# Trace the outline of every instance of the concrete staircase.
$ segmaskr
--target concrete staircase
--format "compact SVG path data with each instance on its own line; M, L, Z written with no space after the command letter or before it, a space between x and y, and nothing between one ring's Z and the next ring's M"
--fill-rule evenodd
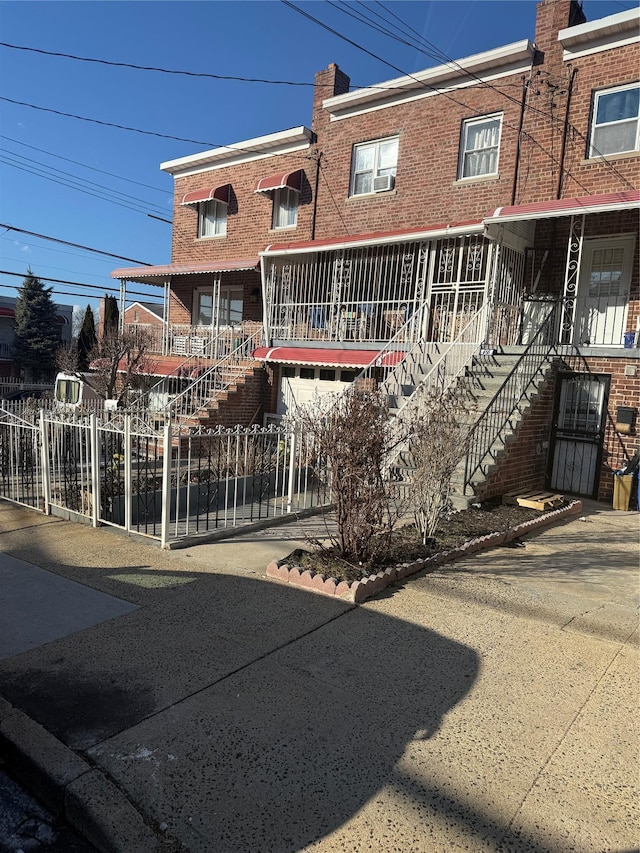
M464 509L480 498L483 485L500 464L509 443L516 439L518 430L532 403L537 397L552 371L551 363L547 362L519 398L515 407L509 404L510 411L497 412L495 403L492 410L506 421L501 432L490 444L480 466L471 479L469 494L464 494L466 459L461 460L452 477L452 502L455 509ZM524 347L510 347L490 355L475 356L463 376L458 382L468 396L468 423L470 427L475 425L488 408L514 369L524 351ZM393 464L392 473L393 480L410 488L415 472L410 449L402 450ZM395 405L390 408L391 413L397 410Z

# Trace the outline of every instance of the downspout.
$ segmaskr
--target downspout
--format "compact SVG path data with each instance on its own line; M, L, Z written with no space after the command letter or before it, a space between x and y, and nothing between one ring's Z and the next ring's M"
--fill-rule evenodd
M562 189L567 138L568 134L570 106L575 75L577 74L577 68L572 67L569 80L565 116L561 150L559 168L559 175L557 188L556 199L561 199Z
M320 163L322 155L322 152L315 151L315 156L316 168L315 177L314 196L312 217L311 234L310 238L312 242L315 240L316 225L319 181L320 167Z
M528 87L530 82L524 79L519 121L517 141L516 158L514 172L514 177L511 198L511 206L515 205L521 155L521 143L524 120Z

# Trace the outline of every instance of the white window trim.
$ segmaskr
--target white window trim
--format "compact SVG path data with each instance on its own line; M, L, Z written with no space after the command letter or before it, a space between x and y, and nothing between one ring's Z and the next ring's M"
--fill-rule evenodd
M468 182L498 177L499 173L499 167L503 118L503 113L499 112L490 114L464 119L462 123L459 149L458 172L457 180L460 181ZM465 155L469 152L466 147L467 133L468 128L474 125L499 120L498 140L496 146L497 150L495 168L492 172L483 172L483 174L464 176Z
M197 208L198 212L197 239L208 239L226 237L227 233L227 209L228 205L217 199L213 199L199 203ZM224 228L214 233L205 235L203 231L205 212L207 205L214 205L216 213L215 220L217 224L219 219L223 220Z
M289 187L281 187L273 191L272 219L271 228L278 231L297 228L298 219L299 193L296 189ZM282 209L281 200L283 191L286 191L288 196L296 199L295 213L294 222L281 225L275 224L278 216Z
M608 126L610 127L618 124L632 121L632 119L625 119L613 122L608 122L598 125L596 121L598 108L598 101L601 96L634 89L640 89L640 82L637 81L632 83L604 89L594 90L593 96L593 101L592 116L589 137L589 144L588 159L595 159L606 157L627 156L640 150L640 106L638 115L636 118L636 130L635 147L624 151L610 152L605 155L595 150L593 140L596 129Z
M379 153L381 144L396 140L398 144L398 153L396 157L396 163L393 169L394 184L396 175L399 150L399 140L400 138L398 134L377 139L364 141L353 145L352 152L351 172L350 179L349 197L359 197L379 194L372 190L365 193L359 193L355 192L356 176L356 164L357 151L362 148L370 146L375 146L375 157L373 169L365 171L372 173L372 187L374 178L379 177L378 172L380 171L379 162Z

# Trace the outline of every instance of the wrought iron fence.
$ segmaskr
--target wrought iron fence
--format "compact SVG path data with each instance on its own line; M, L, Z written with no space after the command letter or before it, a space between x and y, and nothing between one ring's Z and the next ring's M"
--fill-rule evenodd
M267 520L330 503L330 492L321 473L323 462L309 437L301 435L292 427L279 426L204 430L167 422L156 428L151 421L126 412L104 412L100 415L41 411L37 422L31 423L0 409L0 497L35 508L98 525L107 524L159 540L163 544L221 530L228 530L253 522Z

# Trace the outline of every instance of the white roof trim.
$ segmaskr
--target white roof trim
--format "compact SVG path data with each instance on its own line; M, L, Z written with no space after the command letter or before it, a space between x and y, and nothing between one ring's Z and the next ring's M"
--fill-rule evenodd
M567 61L579 57L639 42L640 38L640 8L636 8L577 26L566 28L559 31L558 40L564 47L563 60Z
M640 202L630 201L632 202L613 202L606 204L582 205L573 207L539 211L530 211L519 214L504 216L499 215L503 208L497 208L492 216L485 218L484 225L503 224L509 222L523 220L534 220L588 214L640 209Z
M449 226L417 232L410 232L398 234L381 236L374 236L358 239L346 239L337 243L324 244L320 240L318 246L310 245L306 246L272 250L270 246L258 253L261 257L280 256L295 254L311 254L323 251L332 251L346 248L366 246L374 246L444 237L452 237L483 233L483 223L479 223L456 226Z
M476 75L484 80L521 72L531 67L536 48L526 39L508 45L421 71L411 76L405 76L324 100L323 106L331 115L332 121L374 109L379 109L423 97L440 94L437 90L461 88L477 84Z
M304 125L291 129L239 142L233 145L220 147L196 154L161 163L160 169L175 176L183 176L217 169L309 148L314 133Z

